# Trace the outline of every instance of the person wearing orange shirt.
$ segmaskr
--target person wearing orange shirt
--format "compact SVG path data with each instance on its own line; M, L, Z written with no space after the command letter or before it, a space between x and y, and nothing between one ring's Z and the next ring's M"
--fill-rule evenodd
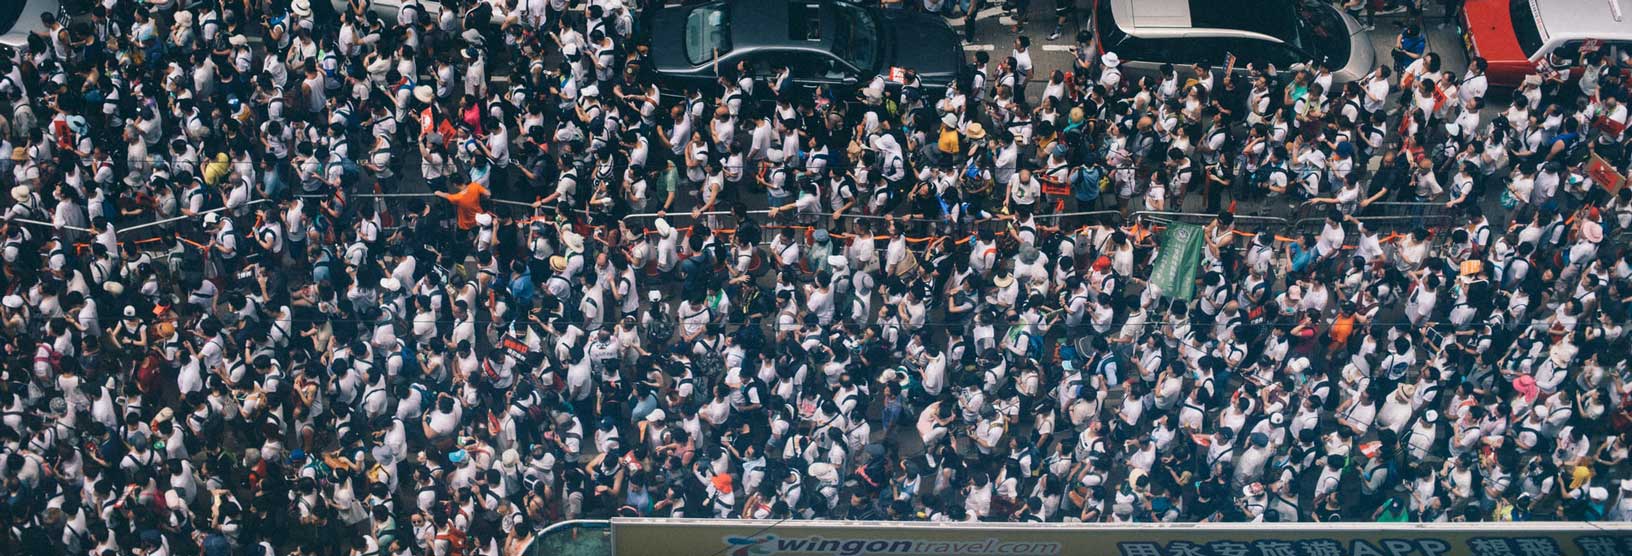
M455 261L461 261L472 244L471 235L477 224L477 215L484 212L482 200L490 195L489 190L478 182L469 182L459 192L451 193L435 191L435 195L446 200L454 206L456 213L457 237L451 243L451 254Z
M1354 306L1350 303L1345 302L1341 306L1328 331L1330 342L1327 349L1331 352L1335 352L1345 348L1349 339L1355 330L1356 324L1362 319L1355 311Z
M470 182L458 192L452 194L436 190L435 195L448 201L455 207L457 227L462 231L468 231L476 226L475 218L477 214L483 212L482 200L491 195L487 188L476 182Z

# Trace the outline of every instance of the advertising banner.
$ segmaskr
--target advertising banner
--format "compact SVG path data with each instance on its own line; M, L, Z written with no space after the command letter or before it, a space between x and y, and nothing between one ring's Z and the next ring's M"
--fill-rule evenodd
M1088 524L1005 524L712 520L613 519L613 555L710 554L725 556L832 556L974 554L1052 556L1056 555L1107 556L1613 556L1632 554L1632 527L1605 523L1380 524L1146 524L1139 526Z

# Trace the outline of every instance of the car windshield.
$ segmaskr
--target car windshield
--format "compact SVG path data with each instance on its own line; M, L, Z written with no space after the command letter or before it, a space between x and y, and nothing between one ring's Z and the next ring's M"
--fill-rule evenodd
M1533 10L1529 0L1510 0L1510 17L1515 37L1526 58L1533 56L1544 46L1544 41Z
M1347 27L1339 16L1337 11L1328 4L1317 0L1298 0L1296 4L1298 16L1294 21L1298 30L1298 40L1296 46L1302 50L1321 58L1320 62L1329 68L1340 68L1348 62L1351 46L1349 33Z
M1318 0L1243 0L1236 2L1219 2L1215 0L1190 0L1191 26L1198 28L1231 29L1253 32L1276 38L1308 55L1317 57L1329 67L1346 63L1349 56L1349 37L1346 27L1336 11Z
M847 4L834 4L838 15L834 37L833 53L858 68L865 70L874 69L879 57L878 52L880 48L879 31L874 18L863 8Z
M731 49L729 38L729 23L724 9L718 6L705 6L692 10L687 18L685 32L685 48L688 59L694 64L702 64L712 60L716 49L722 55Z

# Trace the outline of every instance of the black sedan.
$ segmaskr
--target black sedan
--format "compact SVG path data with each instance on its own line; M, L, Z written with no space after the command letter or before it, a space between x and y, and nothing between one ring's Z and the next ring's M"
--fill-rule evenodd
M963 65L962 51L958 36L941 18L898 10L881 10L842 2L811 0L728 0L694 5L654 9L647 20L653 69L665 81L681 87L710 89L716 86L717 69L736 68L741 61L748 61L756 76L768 78L785 64L795 85L809 90L821 85L848 91L867 84L877 75L898 79L908 69L916 73L926 89L942 90L956 80Z

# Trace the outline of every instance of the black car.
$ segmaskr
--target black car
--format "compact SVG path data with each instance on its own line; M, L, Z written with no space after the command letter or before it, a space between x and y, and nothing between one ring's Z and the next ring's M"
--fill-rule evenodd
M963 65L961 44L956 33L939 17L897 10L881 10L843 2L808 0L728 0L695 5L654 9L645 24L649 32L652 67L662 80L678 87L709 90L717 86L716 67L727 72L746 59L756 76L768 78L785 63L795 85L809 90L823 85L848 91L867 84L877 75L900 77L904 70L914 70L927 90L942 90L956 80Z

